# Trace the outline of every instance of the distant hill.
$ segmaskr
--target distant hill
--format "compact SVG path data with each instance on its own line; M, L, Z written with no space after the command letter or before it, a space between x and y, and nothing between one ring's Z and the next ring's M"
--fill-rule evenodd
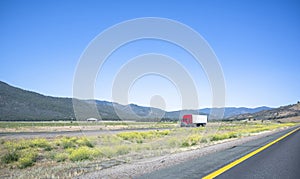
M33 121L56 120L71 120L76 118L73 110L73 102L72 98L63 98L47 96L36 93L11 86L10 85L0 81L0 121ZM89 117L98 117L91 112L89 112L91 104L95 102L99 113L101 116L102 120L120 120L117 114L121 114L126 120L155 121L160 120L163 115L163 120L170 121L175 121L182 117L183 114L209 114L211 110L210 108L195 110L184 110L167 112L157 108L139 106L135 104L123 105L106 101L92 100L75 100L82 108L85 114L89 114L89 116L85 116L79 117L80 120L84 120ZM260 112L272 109L267 107L252 108L236 108L230 107L225 109L225 118L229 118L233 116L241 117L244 114Z
M60 120L64 120L74 118L73 110L72 105L72 100L69 98L58 98L46 96L33 92L24 90L17 88L11 86L3 82L0 82L0 120L51 120L55 119Z
M273 109L265 106L264 106L262 107L253 108L239 107L226 107L224 110L224 118L228 118L230 117L239 115L244 114L250 114L266 110L268 110ZM194 110L185 110L168 112L166 113L166 117L169 118L175 118L179 116L182 117L183 114L204 114L209 115L211 111L214 108L202 108L204 109ZM218 109L217 107L216 109Z
M235 116L237 115L250 113L250 114L258 112L272 109L272 108L264 106L255 108L237 107L226 107L224 113L224 118L229 118L227 117ZM200 109L199 112L202 113L209 114L211 110L210 108L203 108L205 109Z
M0 81L0 121L33 121L56 120L70 120L75 119L75 115L73 109L73 103L72 98L64 98L52 97L43 95L11 86L5 83ZM81 106L85 114L89 114L89 116L84 116L79 120L84 120L90 117L97 117L96 115L89 111L90 106L92 102L96 102L97 107L98 111L101 116L102 120L120 120L115 110L116 110L124 116L125 116L127 120L154 120L165 111L156 108L144 107L132 104L128 105L122 105L115 103L105 101L81 100L75 100L77 104Z
M277 108L269 110L257 111L259 112L251 113L241 114L229 117L228 119L233 120L255 119L258 120L274 120L278 119L287 118L291 117L300 116L300 102L296 103L298 104L295 104L284 106Z

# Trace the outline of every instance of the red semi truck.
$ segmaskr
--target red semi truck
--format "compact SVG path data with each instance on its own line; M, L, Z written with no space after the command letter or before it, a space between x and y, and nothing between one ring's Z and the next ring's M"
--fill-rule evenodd
M184 115L181 121L181 127L191 127L195 126L197 127L202 126L204 127L207 123L207 115L197 115L187 114L189 115Z

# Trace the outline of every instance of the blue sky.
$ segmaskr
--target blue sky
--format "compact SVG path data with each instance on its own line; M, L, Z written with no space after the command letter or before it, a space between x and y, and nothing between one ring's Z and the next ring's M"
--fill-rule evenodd
M264 105L274 107L294 103L300 100L300 76L299 72L300 60L300 3L296 1L269 1L265 0L259 1L246 0L242 1L234 0L180 1L113 1L25 1L4 0L0 2L0 80L21 88L38 92L46 95L68 97L72 96L72 87L74 75L80 56L89 43L93 39L100 33L111 26L126 20L143 17L159 17L173 19L191 27L204 37L216 54L222 67L226 84L226 106L239 106L254 107ZM211 107L211 97L210 86L200 65L195 64L191 56L177 47L169 43L152 40L145 40L126 45L119 49L106 61L98 75L95 86L95 98L102 100L111 100L111 84L118 70L131 58L137 55L154 52L169 55L177 59L191 75L197 85L199 95L200 107ZM173 110L180 109L180 95L172 83L165 79L155 75L145 77L135 82L129 94L130 102L148 106L152 96L158 94L165 98L166 110Z

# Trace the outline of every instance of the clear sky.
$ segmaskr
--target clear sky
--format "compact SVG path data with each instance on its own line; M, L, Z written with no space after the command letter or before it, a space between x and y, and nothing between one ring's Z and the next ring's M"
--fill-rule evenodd
M0 80L21 88L52 96L71 97L74 74L81 54L89 43L93 39L100 33L111 26L126 20L143 17L159 17L173 19L191 27L204 37L216 54L222 67L226 84L226 106L243 106L247 107L268 106L274 107L294 103L300 100L300 75L299 71L300 63L300 5L299 1L284 0L280 1L274 0L242 0L209 0L205 1L197 0L177 1L173 0L125 1L120 0L94 1L88 0L76 1L70 0L28 1L0 0ZM131 58L144 53L159 53L171 56L177 60L190 73L196 84L199 94L200 107L211 107L211 95L209 83L201 67L194 62L191 56L176 46L165 42L153 40L144 40L129 44L117 50L105 63L99 72L95 87L95 97L100 100L111 100L111 94L112 82L119 69ZM167 110L173 110L180 109L180 95L172 83L164 78L153 75L149 75L136 81L129 93L129 102L149 106L151 96L158 95L164 97Z

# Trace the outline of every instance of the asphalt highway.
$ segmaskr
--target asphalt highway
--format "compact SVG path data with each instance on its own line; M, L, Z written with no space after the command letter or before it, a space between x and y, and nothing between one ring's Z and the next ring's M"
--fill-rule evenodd
M253 178L300 178L300 129L292 134L283 139L244 161L226 171L218 176L216 178L244 178L242 179ZM143 175L137 178L162 178L166 179L183 178L201 178L227 165L228 164L237 160L253 151L255 151L260 148L295 129L296 128L290 128L292 129L285 130L272 135L224 150L220 152L213 153L182 163L174 165L170 167L159 170Z
M284 179L291 178L300 179L300 131L298 131L279 141L273 145L260 152L246 160L238 165L223 173L215 178L240 178L247 179L254 178L258 179L263 178L280 178Z

